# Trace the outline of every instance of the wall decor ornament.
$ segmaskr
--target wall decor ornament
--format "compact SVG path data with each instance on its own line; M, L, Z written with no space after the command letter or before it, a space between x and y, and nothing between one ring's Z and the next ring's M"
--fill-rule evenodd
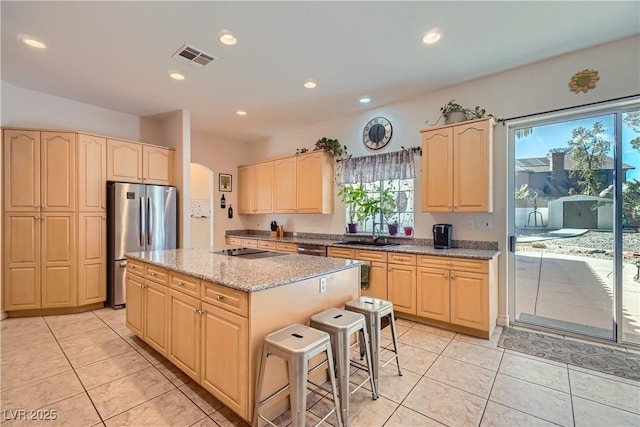
M233 175L229 174L220 173L219 176L219 191L222 192L231 192L232 190L232 176Z
M587 69L578 72L573 75L568 85L571 91L575 92L576 94L581 92L586 93L587 91L596 87L596 83L599 79L598 72L599 71Z

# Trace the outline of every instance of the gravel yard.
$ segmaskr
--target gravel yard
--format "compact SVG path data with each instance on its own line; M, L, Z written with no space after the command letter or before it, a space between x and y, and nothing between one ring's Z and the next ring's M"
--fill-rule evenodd
M613 255L612 251L613 245L613 233L602 231L589 231L580 236L549 239L524 243L518 241L517 250L522 251L543 251L562 254L573 255L578 255L603 259L611 259ZM632 232L623 232L623 251L628 262L633 262L637 259L640 259L640 233Z

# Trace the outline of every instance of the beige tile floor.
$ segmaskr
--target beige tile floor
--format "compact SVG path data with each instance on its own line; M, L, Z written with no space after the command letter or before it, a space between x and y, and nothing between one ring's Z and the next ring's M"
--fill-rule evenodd
M404 376L398 376L395 366L389 365L382 370L380 398L374 402L369 391L363 387L351 396L350 426L504 426L565 425L640 426L640 383L498 348L499 327L488 341L399 319L398 324L401 360ZM85 426L244 426L243 422L220 403L126 329L123 310L115 311L109 308L81 314L3 320L0 324L1 361L0 365L2 425ZM307 420L312 424L329 411L326 400L310 399ZM25 410L27 417L57 416L55 420L14 420L18 410ZM288 426L287 413L278 419L278 425ZM390 346L389 331L384 329L384 345ZM352 378L356 381L361 374L356 372ZM335 424L335 416L327 421Z

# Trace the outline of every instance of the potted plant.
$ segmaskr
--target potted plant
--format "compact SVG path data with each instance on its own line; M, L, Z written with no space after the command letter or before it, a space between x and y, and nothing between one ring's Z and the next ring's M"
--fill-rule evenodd
M452 99L440 108L441 115L445 120L445 124L449 124L485 117L486 113L486 109L476 106L473 110L462 106L453 99ZM488 116L494 117L490 113Z
M390 235L396 235L398 231L397 211L396 213L397 205L394 197L395 193L395 188L392 181L390 180L382 191L380 191L380 197L378 205L379 209L382 213L384 221L388 221L387 224Z
M410 225L407 225L403 226L405 236L412 236L413 232L413 226L410 224L413 224L413 215L410 213L405 216L404 223L408 224Z
M346 185L343 186L338 193L346 207L351 222L348 225L348 233L358 233L358 223L364 223L369 215L370 213L370 202L368 194L363 184L361 182L358 186Z
M341 145L337 139L329 139L324 137L316 141L314 151L319 150L323 150L331 154L336 158L340 158L347 154L347 149L346 145Z

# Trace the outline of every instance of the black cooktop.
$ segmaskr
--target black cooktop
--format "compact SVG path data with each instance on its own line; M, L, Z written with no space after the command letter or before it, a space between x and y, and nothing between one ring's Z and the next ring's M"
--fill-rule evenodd
M215 252L213 253L228 256L234 256L242 258L254 259L279 256L286 255L285 253L281 253L277 252L267 251L260 249L242 247L244 248L237 248L227 249Z

